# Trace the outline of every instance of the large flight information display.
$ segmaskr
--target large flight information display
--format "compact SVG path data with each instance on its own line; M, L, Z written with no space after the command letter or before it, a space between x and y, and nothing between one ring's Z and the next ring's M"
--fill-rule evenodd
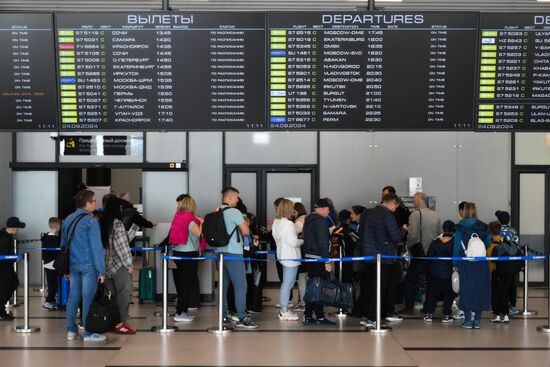
M204 13L161 12L157 13L56 13L56 29L61 120L61 130L265 130L265 13Z
M0 112L0 130L14 131L19 130L57 130L57 125L54 43L53 34L53 14L41 13L0 13Z
M478 93L478 113L476 131L503 131L510 130L523 131L550 130L550 13L543 14L525 13L481 13L481 34L479 46L481 50Z
M476 75L478 13L359 12L355 13L333 12L282 13L268 13L269 48L268 53L268 113L269 129L306 129L411 130L467 130L472 128L474 118Z

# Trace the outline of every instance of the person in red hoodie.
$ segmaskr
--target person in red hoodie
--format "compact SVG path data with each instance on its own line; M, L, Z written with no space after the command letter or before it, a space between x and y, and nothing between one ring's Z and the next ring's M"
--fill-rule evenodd
M200 248L200 239L202 220L195 216L196 204L193 198L187 194L183 194L177 197L177 210L171 224L169 238L169 244L174 245L174 256L191 258L199 256ZM174 318L174 322L192 322L195 316L189 313L190 300L193 293L199 286L198 281L198 261L194 260L175 260L177 269L176 274L178 280L176 283L177 299L176 314Z

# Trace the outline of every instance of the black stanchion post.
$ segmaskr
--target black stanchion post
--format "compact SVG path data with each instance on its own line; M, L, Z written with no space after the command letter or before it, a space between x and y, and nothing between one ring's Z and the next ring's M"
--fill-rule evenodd
M537 315L538 312L534 310L530 310L528 307L528 297L529 275L529 262L526 258L524 268L524 278L523 293L524 299L523 310L521 314L523 316L530 316ZM524 256L528 257L528 245L524 245Z
M219 270L218 293L218 326L209 328L208 331L209 333L221 335L227 334L232 332L232 328L228 327L223 324L224 302L223 292L224 286L224 253L219 254Z
M28 253L24 253L24 325L15 326L13 329L14 332L19 333L32 333L40 331L40 327L29 326L29 264Z
M178 328L174 326L168 326L168 275L168 267L167 250L163 252L164 256L162 258L162 308L163 306L162 315L162 325L158 326L152 326L151 331L155 332L164 333L168 333L175 332Z
M343 256L343 246L340 246L339 252L339 256L340 260L338 264L339 268L339 282L343 282L343 264L342 260ZM343 319L347 317L347 315L342 308L339 308L338 312L334 313L333 315L339 319Z
M537 331L546 333L550 333L550 282L548 282L548 297L547 295L548 309L547 324L545 325L539 326L537 327ZM547 265L550 269L550 259L548 258L546 259L547 263Z
M381 315L382 311L381 294L381 254L378 253L376 256L376 324L375 329L367 328L367 332L368 331L379 334L383 334L391 331L393 329L389 326L385 325L381 325Z

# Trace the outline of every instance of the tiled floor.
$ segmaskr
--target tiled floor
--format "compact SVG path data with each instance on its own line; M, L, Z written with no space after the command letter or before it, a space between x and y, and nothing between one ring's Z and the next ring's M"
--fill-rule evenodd
M66 341L64 312L52 312L41 308L42 299L37 292L30 296L31 324L41 327L41 332L28 335L11 333L11 326L22 323L23 307L16 307L13 311L18 318L13 322L0 322L0 359L5 366L83 367L110 366L420 366L424 367L529 366L550 366L550 335L536 332L536 326L546 324L547 306L545 290L533 289L530 294L530 307L539 311L539 315L527 319L515 318L511 323L494 325L484 318L481 330L462 330L458 322L442 325L437 319L432 323L425 323L419 314L400 323L392 323L393 331L385 336L365 332L358 324L358 319L350 317L337 321L337 327L304 327L298 322L279 322L276 317L276 310L271 303L266 306L264 312L253 316L260 328L256 330L235 330L232 334L221 336L209 334L205 330L217 323L217 308L211 304L205 304L198 310L196 322L176 325L181 329L175 333L166 335L150 332L151 326L160 324L161 319L153 315L153 311L162 309L157 305L132 305L130 325L140 330L135 336L109 334L108 343L89 345L79 341ZM275 300L279 290L269 289L265 293Z

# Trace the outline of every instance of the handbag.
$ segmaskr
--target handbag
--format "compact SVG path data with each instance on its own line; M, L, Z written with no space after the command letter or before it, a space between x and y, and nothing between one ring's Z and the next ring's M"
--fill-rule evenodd
M87 216L86 214L81 214L78 218L74 220L69 227L68 233L69 235L67 242L58 253L54 261L53 266L56 271L61 274L66 275L70 273L70 268L69 263L70 265L69 255L70 247L74 234L76 227L81 219Z
M346 283L328 281L328 273L324 272L323 276L308 279L306 288L306 292L304 296L304 301L308 303L313 303L338 308L346 309L353 308L353 285Z
M454 270L456 271L453 271L451 279L452 279L452 286L453 292L458 294L460 289L460 279L458 271Z
M113 330L116 325L120 322L120 312L114 296L107 288L105 284L99 283L93 300L88 313L85 326L87 331L93 333L104 333Z
M420 241L409 248L409 252L410 256L415 257L425 257L426 255L423 248L422 242L422 215L420 210L418 210L420 217Z

